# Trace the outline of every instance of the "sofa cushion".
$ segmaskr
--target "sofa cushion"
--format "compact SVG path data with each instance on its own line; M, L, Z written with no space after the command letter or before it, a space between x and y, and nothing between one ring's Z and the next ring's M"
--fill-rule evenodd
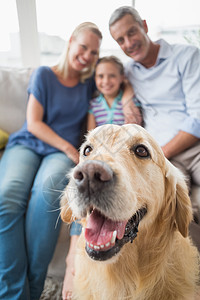
M2 67L0 70L0 86L1 84L0 92L0 128L6 132L11 133L21 128L24 122L26 113L27 95L27 88L30 76L32 72L32 68L7 68Z

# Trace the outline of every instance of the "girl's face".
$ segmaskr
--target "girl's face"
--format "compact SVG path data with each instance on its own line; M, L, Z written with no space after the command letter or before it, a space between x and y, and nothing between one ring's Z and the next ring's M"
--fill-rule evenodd
M115 98L117 95L119 91L121 83L123 82L124 76L120 74L120 72L119 68L115 63L111 62L103 62L99 64L96 66L95 78L97 89L105 96L103 97Z
M99 49L101 41L101 39L94 33L89 30L84 30L79 33L76 37L71 37L70 41L68 57L69 68L72 70L80 72L81 71L85 68L90 67L98 58Z

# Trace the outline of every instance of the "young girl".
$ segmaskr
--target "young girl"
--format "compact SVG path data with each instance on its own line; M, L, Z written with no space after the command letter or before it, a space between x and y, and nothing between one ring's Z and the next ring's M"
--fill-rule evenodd
M87 129L89 130L93 129L97 126L105 124L112 124L123 125L125 122L125 118L123 108L122 99L124 87L124 70L123 65L117 57L113 56L107 56L109 57L104 57L99 60L96 66L95 76L96 86L99 92L100 92L99 96L95 98L90 101L90 107L88 115L88 122ZM132 116L134 119L132 123L140 124L141 126L142 120L139 108L137 106L133 106L132 111ZM133 101L133 99L130 100Z

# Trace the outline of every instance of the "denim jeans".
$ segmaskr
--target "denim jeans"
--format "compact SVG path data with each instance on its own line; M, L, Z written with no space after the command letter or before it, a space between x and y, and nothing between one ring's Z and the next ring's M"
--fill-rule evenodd
M82 225L79 223L74 221L74 222L71 223L70 230L70 236L75 235L80 235L82 231Z
M6 150L0 162L0 299L18 300L39 299L44 285L48 265L53 255L59 232L60 227L59 210L59 204L61 193L68 181L65 175L74 164L64 153L59 152L44 156L39 155L27 148L21 145L17 145Z

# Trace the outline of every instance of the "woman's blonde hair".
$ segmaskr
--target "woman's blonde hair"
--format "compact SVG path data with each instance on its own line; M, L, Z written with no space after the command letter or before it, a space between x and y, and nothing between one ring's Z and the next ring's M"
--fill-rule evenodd
M68 42L61 56L57 65L56 64L56 69L61 76L62 76L65 80L68 75L68 60L69 46L69 42ZM101 32L95 24L91 22L85 22L83 23L82 23L76 27L71 36L71 38L75 38L82 32L86 30L88 30L92 32L98 36L101 41L102 39L102 34ZM96 64L96 60L95 59L94 63L87 68L83 69L80 73L80 81L83 82L90 77L91 77L94 72L95 64ZM98 60L98 56L97 54L97 58Z

